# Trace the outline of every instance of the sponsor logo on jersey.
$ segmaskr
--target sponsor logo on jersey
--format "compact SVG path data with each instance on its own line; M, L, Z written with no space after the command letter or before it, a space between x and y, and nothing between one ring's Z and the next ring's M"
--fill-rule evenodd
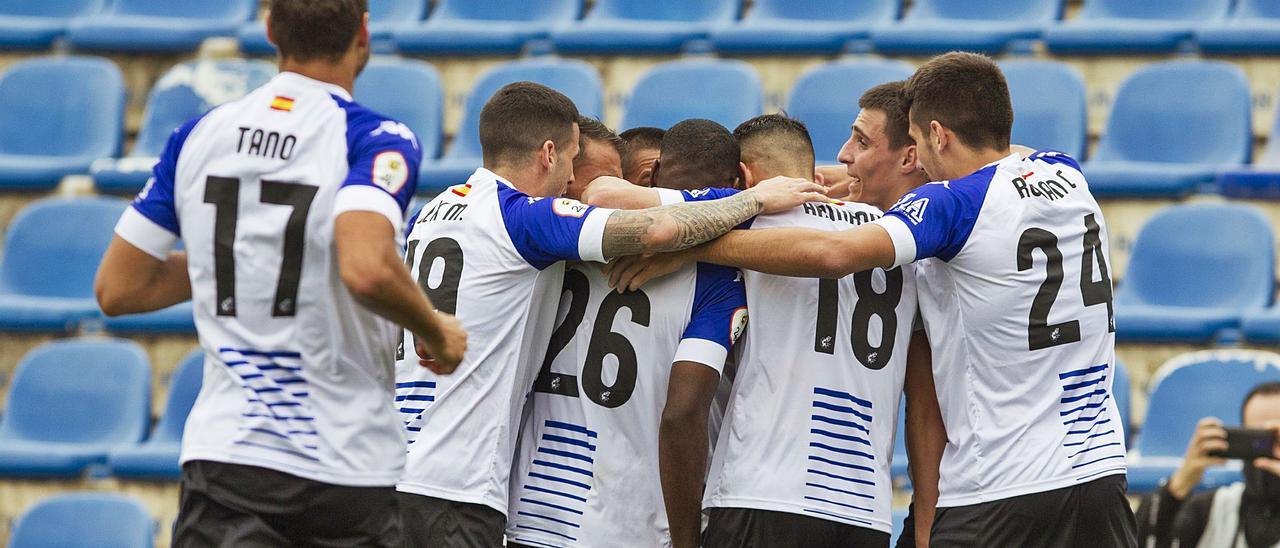
M929 198L919 198L894 209L904 214L911 220L913 224L918 225L924 220L924 214L929 203Z
M270 108L273 110L285 112L289 112L293 110L296 101L292 98L284 96L275 96L270 104Z
M391 120L385 120L369 135L374 137L386 134L398 136L406 140L411 142L414 148L418 149L419 145L415 134L405 124Z
M573 199L565 198L558 198L553 203L553 210L558 216L566 217L581 218L588 212L589 206Z
M699 198L706 195L710 193L710 189L699 189L687 191L690 197L695 198Z
M409 177L409 171L407 163L400 152L392 150L379 153L374 160L372 171L372 181L377 185L392 194L396 194L403 188Z
M740 307L735 310L730 323L730 344L735 343L744 333L748 323L748 309L745 307Z
M147 181L143 188L137 196L136 201L141 201L146 199L153 187L155 183L155 177L150 177Z
M462 185L457 185L450 188L450 190L452 193L461 197L466 197L472 189L472 185L469 183Z

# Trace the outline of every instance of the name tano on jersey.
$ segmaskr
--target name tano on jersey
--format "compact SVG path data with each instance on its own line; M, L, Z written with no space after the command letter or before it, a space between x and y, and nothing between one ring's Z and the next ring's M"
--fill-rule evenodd
M282 160L290 160L297 143L297 138L293 135L255 128L239 126L239 137L236 153Z
M1015 188L1022 199L1033 197L1045 198L1051 201L1063 198L1078 186L1066 178L1061 170L1057 170L1055 174L1056 178L1037 182L1027 180L1035 173L1028 173L1016 178L1012 179L1011 183Z
M843 222L855 225L866 224L879 218L881 216L867 211L852 211L832 204L816 203L803 203L803 213L835 221Z

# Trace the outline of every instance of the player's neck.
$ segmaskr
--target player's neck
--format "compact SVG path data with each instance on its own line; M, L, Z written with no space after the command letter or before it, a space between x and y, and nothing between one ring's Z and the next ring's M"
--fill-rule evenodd
M351 93L354 87L355 71L350 68L346 62L335 63L327 60L316 60L300 62L287 59L280 62L279 68L280 72L292 72L318 81L336 85Z
M956 151L954 160L950 164L951 168L944 174L929 174L939 178L935 180L951 180L965 177L982 169L986 166L1007 157L1010 153L1009 149L1000 150L987 148L977 149L960 148Z
M536 176L527 175L528 168L523 169L512 166L503 164L484 167L502 179L510 183L517 190L527 195L537 197L545 195L547 184L544 180Z

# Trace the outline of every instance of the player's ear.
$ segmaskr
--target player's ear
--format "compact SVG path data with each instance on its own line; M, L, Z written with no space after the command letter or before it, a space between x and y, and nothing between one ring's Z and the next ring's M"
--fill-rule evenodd
M827 186L825 179L826 179L822 172L818 171L815 168L814 175L814 182L825 187Z
M939 151L947 147L950 142L952 136L948 132L948 130L937 121L933 119L930 123L930 130L929 141L933 148Z
M900 158L900 172L903 174L909 174L915 170L918 162L917 147L913 144L905 147Z
M270 11L268 10L264 16L264 21L268 42L274 46L278 43L274 36L274 29Z
M648 178L649 186L652 187L656 186L656 182L660 166L660 159L655 159L652 164L651 168L648 169ZM643 170L640 179L645 179L645 173Z
M549 171L555 168L556 160L556 149L554 141L550 140L545 140L539 151L539 163L544 169Z
M364 12L359 34L357 32L357 46L362 50L367 50L370 46L370 36L368 28L369 26L370 16L368 12Z
M739 181L743 184L740 188L745 189L753 187L756 183L753 174L746 164L740 161L738 166L739 176Z

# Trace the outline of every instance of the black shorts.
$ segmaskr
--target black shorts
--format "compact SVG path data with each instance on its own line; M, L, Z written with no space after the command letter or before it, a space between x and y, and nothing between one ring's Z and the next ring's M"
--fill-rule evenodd
M938 508L931 531L930 546L936 548L983 546L988 547L1101 548L1137 548L1136 520L1126 497L1127 481L1125 475L1112 475L1074 486L968 506Z
M862 548L866 547L887 548L891 539L889 533L799 514L755 509L717 507L710 509L710 519L706 530L703 535L703 547L708 548L767 548L789 546L812 548Z
M406 547L439 548L502 548L507 517L499 511L484 505L458 502L397 491Z
M333 485L301 478L265 468L206 461L192 461L183 465L179 514L175 526L172 545L176 548L203 547L271 547L294 546L336 547L399 547L402 541L394 487L354 487Z

